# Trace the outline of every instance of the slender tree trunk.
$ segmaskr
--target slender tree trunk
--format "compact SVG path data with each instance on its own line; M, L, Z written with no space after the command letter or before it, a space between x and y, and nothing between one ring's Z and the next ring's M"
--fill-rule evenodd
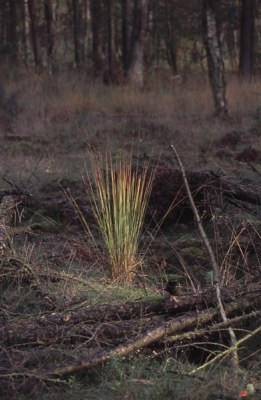
M240 48L239 71L240 75L245 78L250 78L254 73L255 44L255 0L242 0L241 11L240 41Z
M236 46L234 34L235 34L234 30L232 30L228 29L226 34L226 38L225 38L229 56L231 68L232 68L233 72L237 70L237 64L236 60L237 60L236 50Z
M3 17L7 17L6 32L6 42L9 46L10 52L9 61L11 61L11 63L15 63L17 60L17 27L18 23L17 16L17 8L18 6L16 1L14 0L9 0L8 3L6 11L7 11L6 15Z
M81 69L83 65L84 59L84 45L83 41L84 37L83 26L83 0L73 0L73 4L74 26L74 45L75 61L77 69Z
M115 57L116 59L115 50L115 30L114 17L114 13L113 0L107 0L108 22L108 67L109 79L110 83L115 83L116 78L115 69Z
M9 13L8 24L7 26L8 30L7 41L12 43L15 44L16 44L17 38L17 34L16 30L17 22L16 3L16 1L14 0L9 0Z
M126 76L128 71L129 66L129 62L131 34L130 16L131 14L130 4L130 0L122 0L122 53L123 69Z
M132 85L143 88L144 83L144 50L146 33L147 21L148 4L148 0L134 0L133 21L131 41L130 56L128 72L129 80Z
M206 51L207 56L208 68L209 79L213 95L215 107L215 115L227 115L226 85L224 65L222 55L221 46L217 23L216 12L216 0L203 0L203 33L204 43Z
M7 11L7 3L4 1L0 1L1 20L1 43L6 43L7 41L7 17L6 19Z
M83 38L83 43L82 47L84 62L85 60L85 58L88 53L88 46L89 28L88 20L89 8L89 0L83 0L83 11L82 24L82 28L83 34L82 32Z
M28 0L28 6L29 14L31 22L31 34L32 44L34 56L35 65L37 69L42 67L42 59L40 47L40 40L38 30L37 22L36 5L35 0Z
M47 53L48 59L56 60L55 49L55 30L54 21L53 8L52 1L50 0L45 0L44 7L45 5L45 15L47 31Z
M103 67L103 51L102 47L103 31L103 7L102 0L91 0L91 8L92 30L92 55L94 71L94 76L97 77L102 75Z
M28 4L28 0L24 0L23 4L22 5L22 21L23 19L22 26L22 45L24 57L24 62L27 69L28 67L28 52L30 40L30 26L29 15Z
M168 58L173 74L176 75L178 74L177 59L177 51L175 37L172 21L171 23L171 15L170 0L166 0L166 15L168 31L167 46L167 52Z

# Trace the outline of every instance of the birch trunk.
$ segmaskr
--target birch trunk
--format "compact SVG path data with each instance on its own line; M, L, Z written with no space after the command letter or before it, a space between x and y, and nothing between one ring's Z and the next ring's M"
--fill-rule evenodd
M133 19L132 35L131 39L130 62L128 71L129 81L132 85L142 88L144 85L144 64L143 60L144 56L144 50L146 33L147 21L148 4L148 0L135 0L134 4Z
M215 115L227 115L226 85L224 65L222 55L221 45L219 35L217 23L216 12L216 5L214 0L203 0L203 33L204 43L206 51L207 56L208 68L209 79L212 91L214 101L215 109Z

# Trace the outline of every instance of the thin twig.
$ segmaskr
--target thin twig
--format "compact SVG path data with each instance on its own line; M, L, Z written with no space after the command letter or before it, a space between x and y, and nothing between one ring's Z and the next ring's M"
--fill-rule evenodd
M228 322L225 310L222 302L220 288L220 283L219 268L217 264L215 256L202 224L199 214L194 202L190 189L186 176L185 170L180 158L174 146L175 145L170 145L173 151L178 162L183 178L186 189L191 207L195 217L200 234L202 240L205 246L209 256L211 263L213 271L214 277L214 283L216 290L216 294L221 317L224 322ZM229 326L228 330L230 337L230 341L232 356L233 380L234 382L237 375L238 369L238 361L237 344L237 340L233 329Z
M244 158L243 157L243 161L246 162L247 165L256 173L257 173L257 175L261 176L261 174L249 161Z

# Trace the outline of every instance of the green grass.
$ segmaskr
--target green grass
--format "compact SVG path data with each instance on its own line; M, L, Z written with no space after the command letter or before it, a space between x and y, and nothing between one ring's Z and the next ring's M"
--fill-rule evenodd
M146 165L139 167L133 164L132 154L126 156L120 150L114 159L111 153L100 154L89 153L93 178L95 187L93 187L90 174L87 174L87 190L90 192L95 214L106 251L111 277L114 281L119 279L123 279L127 282L131 282L136 271L142 264L142 255L138 253L138 249L141 237L144 219L152 186L153 175ZM86 220L84 220L84 225L96 245L96 241L91 228Z

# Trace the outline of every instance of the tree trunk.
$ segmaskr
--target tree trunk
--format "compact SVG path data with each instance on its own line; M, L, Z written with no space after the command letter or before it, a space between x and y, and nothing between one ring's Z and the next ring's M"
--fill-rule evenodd
M203 0L203 38L207 56L208 68L209 79L211 87L214 100L215 110L215 115L227 115L226 85L225 76L224 65L222 55L220 39L217 23L216 12L216 4L215 0Z
M177 60L177 51L175 37L172 21L171 23L171 17L170 1L166 0L166 15L168 31L167 44L167 52L169 63L171 67L173 75L177 75L178 73Z
M7 41L7 17L6 19L7 11L7 4L5 1L1 1L0 3L1 21L0 20L1 24L1 43L6 43Z
M115 32L114 17L114 13L113 0L107 0L108 24L108 65L109 83L115 83L116 78L115 69Z
M28 50L30 46L30 26L29 15L28 4L28 0L24 0L22 6L22 46L25 66L28 68Z
M94 71L94 77L98 77L102 75L103 67L103 52L102 48L103 30L103 5L101 0L97 1L98 0L91 0L91 8L92 30L92 55Z
M73 4L74 26L74 46L75 60L76 66L78 70L82 68L84 60L84 45L83 40L84 36L83 27L83 0L73 0Z
M123 68L125 75L127 75L129 66L129 62L130 44L131 36L130 15L130 0L122 0L122 54Z
M254 73L255 44L255 0L242 0L241 13L240 39L240 48L239 71L240 75L244 78L250 78Z
M40 41L37 23L36 5L35 0L28 0L28 6L29 14L31 22L31 35L33 51L35 64L36 68L38 69L42 67L42 59L40 47Z
M128 72L129 80L132 85L142 88L144 85L144 67L143 65L144 51L146 32L147 22L148 0L135 0L134 2L133 21L131 41L130 56L130 60Z
M225 38L226 44L228 51L230 63L233 72L235 72L237 69L237 44L235 40L235 37L234 30L230 29L227 29L226 35Z
M90 35L89 28L90 9L89 0L83 0L83 8L82 27L82 33L83 47L82 45L83 52L83 56L84 62L86 61L86 57L88 53L88 40Z
M18 5L17 5L15 0L9 0L9 22L7 26L8 32L7 38L7 42L9 42L12 44L13 48L11 59L14 64L17 60L17 27L18 23L17 16L17 9Z
M47 51L48 61L53 60L53 62L56 58L55 51L55 27L54 23L53 6L51 0L45 0L45 15L47 31Z

